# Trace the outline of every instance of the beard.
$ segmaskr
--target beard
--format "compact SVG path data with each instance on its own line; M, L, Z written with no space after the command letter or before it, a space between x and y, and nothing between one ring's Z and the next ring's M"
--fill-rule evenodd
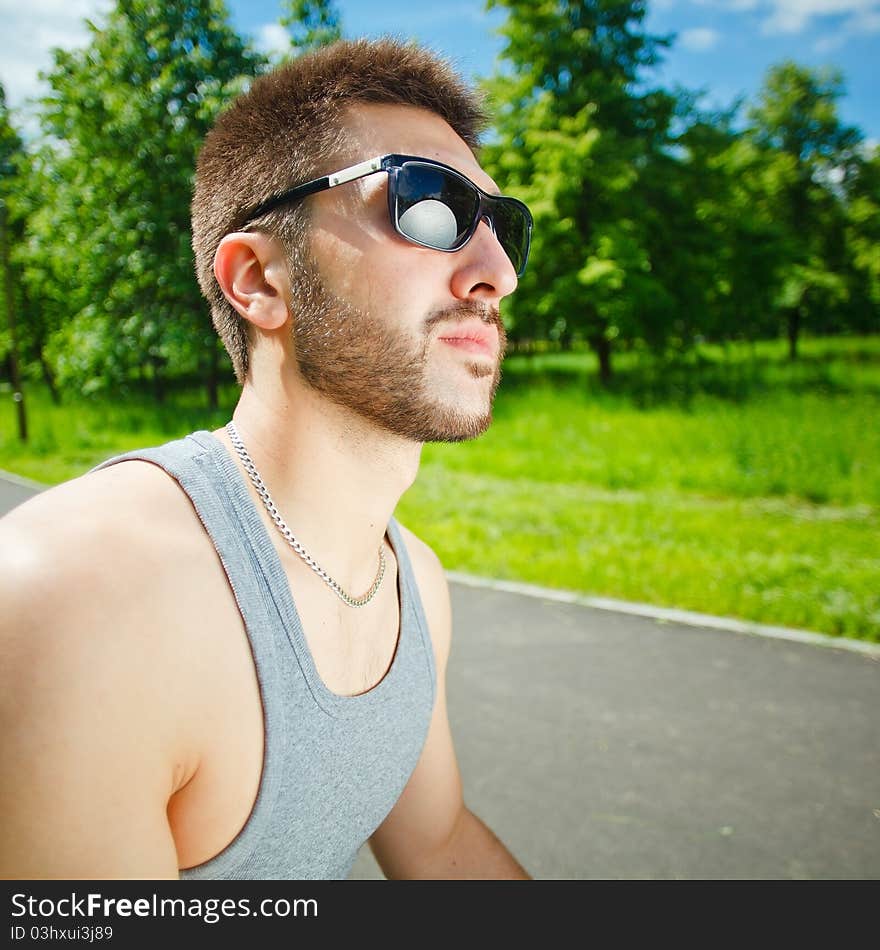
M476 438L485 432L492 420L492 405L501 377L501 364L506 347L506 334L498 310L472 301L433 313L425 320L418 338L367 312L355 307L328 291L313 261L298 261L291 268L292 292L288 304L292 319L292 336L300 374L310 387L328 399L396 435L417 442L457 442ZM432 391L428 359L433 329L445 323L453 324L474 316L498 329L499 351L494 368L484 361L469 361L465 367L473 378L492 376L487 397L478 408L465 409L456 404L456 395L447 382L443 395Z

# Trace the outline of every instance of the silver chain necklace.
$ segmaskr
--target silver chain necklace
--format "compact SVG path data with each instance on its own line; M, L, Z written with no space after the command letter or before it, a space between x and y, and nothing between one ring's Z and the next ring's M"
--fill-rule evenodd
M268 513L290 546L325 582L343 602L352 607L360 607L370 602L378 591L384 575L386 563L383 548L379 548L379 566L377 575L369 591L360 598L355 598L346 593L337 582L328 575L306 551L301 544L293 535L281 517L241 440L233 421L231 419L225 427L232 443L238 454Z

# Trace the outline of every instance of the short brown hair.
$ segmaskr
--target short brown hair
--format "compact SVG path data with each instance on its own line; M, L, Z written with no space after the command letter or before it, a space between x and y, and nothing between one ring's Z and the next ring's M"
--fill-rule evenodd
M486 121L482 96L464 83L448 63L429 50L390 38L376 40L339 41L295 59L256 79L248 91L234 100L207 135L198 157L192 206L192 240L198 282L211 307L212 320L230 356L238 383L244 385L249 363L249 341L246 323L224 297L213 273L213 259L223 235L241 229L248 213L265 199L292 186L333 170L328 167L341 144L345 108L359 101L419 106L440 116L475 152ZM279 237L290 261L305 238L307 217L303 203L278 208L259 219L258 227Z

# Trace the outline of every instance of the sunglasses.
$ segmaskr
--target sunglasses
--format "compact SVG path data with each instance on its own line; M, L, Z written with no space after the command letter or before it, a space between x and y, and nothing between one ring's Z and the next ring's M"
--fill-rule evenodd
M530 211L524 203L512 197L489 194L451 167L431 159L388 153L292 188L266 200L251 211L242 226L246 226L264 214L282 205L321 191L382 171L389 173L388 203L391 222L399 235L413 244L446 252L454 252L464 247L473 236L481 221L485 219L510 260L518 277L523 274L528 259L533 221Z

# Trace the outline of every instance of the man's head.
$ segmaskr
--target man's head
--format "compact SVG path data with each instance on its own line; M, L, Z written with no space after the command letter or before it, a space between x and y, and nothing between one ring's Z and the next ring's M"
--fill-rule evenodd
M200 153L193 204L193 242L200 285L211 304L213 321L230 354L240 384L253 368L255 345L291 341L298 373L313 389L402 435L422 441L475 436L488 424L488 410L498 382L504 338L497 302L516 285L515 269L483 221L466 248L450 254L408 244L395 232L388 215L388 173L371 174L307 198L282 204L249 221L258 205L291 187L388 152L417 155L449 165L487 192L498 191L473 157L484 121L480 101L442 61L418 47L387 41L340 43L299 59L260 79L221 116ZM428 369L429 350L446 347L438 368Z

